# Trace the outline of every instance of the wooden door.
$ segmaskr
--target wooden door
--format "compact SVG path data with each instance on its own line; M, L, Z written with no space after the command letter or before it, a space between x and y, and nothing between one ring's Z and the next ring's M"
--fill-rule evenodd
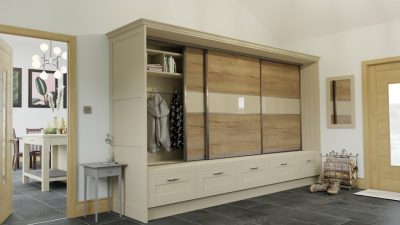
M260 63L259 59L230 54L214 51L208 51L207 60L208 112L208 125L209 159L261 154L261 129L260 106Z
M186 109L185 118L185 134L186 138L185 145L186 145L185 158L188 161L200 160L205 159L205 105L204 101L205 93L205 87L204 83L205 79L204 74L204 50L196 48L186 47L184 53L184 70L185 100Z
M0 129L1 142L0 147L0 224L11 214L12 210L12 143L12 126L11 122L12 98L11 90L12 86L12 48L1 39L0 40L0 117L2 121L2 125Z
M262 106L262 123L263 145L263 153L268 153L301 150L301 125L300 102L300 74L298 66L266 61L262 61L261 66L261 84Z
M395 62L385 63L367 66L367 75L364 79L364 103L367 103L364 107L365 121L365 144L367 160L366 162L367 174L370 179L370 185L372 189L400 192L400 100L400 61Z

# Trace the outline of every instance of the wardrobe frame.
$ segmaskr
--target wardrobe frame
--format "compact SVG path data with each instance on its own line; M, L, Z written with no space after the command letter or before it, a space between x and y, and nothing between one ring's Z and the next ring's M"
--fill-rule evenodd
M113 78L114 45L121 40L125 40L136 35L138 41L145 43L134 52L123 53L128 57L138 57L137 59L146 61L146 43L147 39L163 41L179 45L199 48L205 51L213 50L282 63L298 65L300 69L301 99L301 125L302 133L301 137L302 151L246 156L222 159L204 160L192 162L153 166L147 167L147 146L144 140L138 140L138 155L129 159L118 156L119 152L114 150L116 160L128 164L127 170L135 167L135 172L129 171L125 176L133 182L127 180L125 189L129 192L139 192L135 193L129 193L130 196L126 196L125 209L126 216L145 222L149 220L220 204L306 185L314 182L317 174L307 177L294 179L280 183L202 198L154 207L150 207L149 198L149 179L155 171L160 171L177 168L203 166L220 162L233 162L244 161L252 159L273 157L275 155L283 156L289 158L294 158L302 152L312 152L317 156L321 151L320 140L319 65L319 57L248 42L158 22L145 19L138 20L106 34L110 40L110 74ZM139 82L136 87L141 91L144 83L146 89L146 73L145 68L134 68L134 75ZM137 125L137 130L131 130L129 135L142 137L147 124L139 121ZM139 115L145 115L145 109L144 99L145 94L144 90L138 101L138 107L143 107ZM208 112L208 90L206 85L205 90L205 112ZM207 57L204 53L204 72L207 72ZM119 211L118 204L114 204L114 211ZM113 90L113 79L111 79L111 93ZM205 128L207 133L208 121L205 121ZM204 147L208 148L208 138ZM113 134L113 124L110 125ZM184 87L184 95L187 89ZM186 114L186 102L184 108Z

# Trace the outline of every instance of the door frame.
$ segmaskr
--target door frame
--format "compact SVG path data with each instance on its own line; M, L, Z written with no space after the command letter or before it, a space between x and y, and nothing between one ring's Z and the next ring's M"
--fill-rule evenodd
M370 127L369 120L370 114L368 110L370 106L369 102L370 98L368 88L369 90L369 75L368 70L370 66L374 66L382 64L392 63L396 62L400 62L400 56L392 57L372 60L364 61L362 63L362 87L363 119L363 132L364 154L364 179L360 180L362 181L361 187L367 189L372 187L372 176L373 172L372 165L373 163L371 157L370 134Z
M76 99L77 101L76 90L76 37L74 36L36 30L4 25L0 24L0 33L28 37L66 42L68 45L68 77L67 82L68 90L67 94L68 102L68 118L67 122L68 132L68 142L67 149L68 153L67 174L67 211L66 213L68 218L79 216L83 213L79 211L82 207L78 207L79 203L77 200L77 159L76 154L77 114L77 108Z

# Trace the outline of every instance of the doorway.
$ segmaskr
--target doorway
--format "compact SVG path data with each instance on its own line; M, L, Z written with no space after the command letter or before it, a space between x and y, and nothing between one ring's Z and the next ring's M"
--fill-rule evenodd
M364 124L364 137L365 157L366 179L366 184L368 188L387 191L400 192L400 56L394 58L390 58L363 62L363 102Z
M65 162L64 168L66 168L66 183L68 184L66 188L63 192L66 200L66 205L60 207L60 211L64 211L64 217L72 218L71 217L79 216L81 207L77 207L76 194L76 151L76 95L75 76L76 54L76 42L75 37L67 35L39 31L8 26L0 25L0 33L5 34L23 37L38 38L47 40L51 40L59 42L64 42L66 45L66 50L68 53L67 65L68 77L66 80L66 85L68 88L66 95L67 99L65 108L66 114L64 119L68 134L66 139L67 145L66 155L63 156L68 159ZM42 160L42 157L38 157L36 166L41 169L44 166L40 166L42 161L46 162L48 160ZM51 167L51 155L48 162L49 170ZM27 155L28 159L24 161L29 164L30 158L28 153ZM45 125L38 128L49 128ZM38 51L40 55L40 46L38 46ZM13 152L12 148L8 150L12 153ZM59 81L57 85L63 82L65 81ZM61 117L57 120L61 123ZM21 152L25 148L22 146ZM11 163L7 166L12 167ZM24 132L21 136L27 134ZM16 175L22 179L22 176ZM1 203L4 204L8 204L7 202ZM26 79L30 79L27 75ZM21 162L19 167L22 167ZM53 156L57 155L55 152ZM29 71L25 72L29 74Z

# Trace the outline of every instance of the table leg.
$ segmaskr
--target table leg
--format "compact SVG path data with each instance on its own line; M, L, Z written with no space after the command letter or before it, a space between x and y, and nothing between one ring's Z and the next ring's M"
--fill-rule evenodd
M95 221L97 224L98 220L98 183L99 177L97 176L99 175L95 176Z
M41 161L42 181L42 185L41 183L42 188L42 192L48 192L49 190L49 161L50 147L48 144L44 144L42 147L42 156Z
M29 161L30 155L29 157L30 146L29 144L25 144L24 142L23 149L23 156L22 177L22 183L24 184L29 182L29 177L27 177L26 178L25 173L29 172Z
M110 196L111 188L111 178L109 177L107 177L107 195L108 199L107 197L108 201L108 212L110 212L111 206Z
M87 200L87 176L85 172L84 175L84 217L86 217L88 213Z
M120 173L118 177L119 194L119 198L120 210L120 217L122 217L122 181L121 183L122 179L122 174Z

